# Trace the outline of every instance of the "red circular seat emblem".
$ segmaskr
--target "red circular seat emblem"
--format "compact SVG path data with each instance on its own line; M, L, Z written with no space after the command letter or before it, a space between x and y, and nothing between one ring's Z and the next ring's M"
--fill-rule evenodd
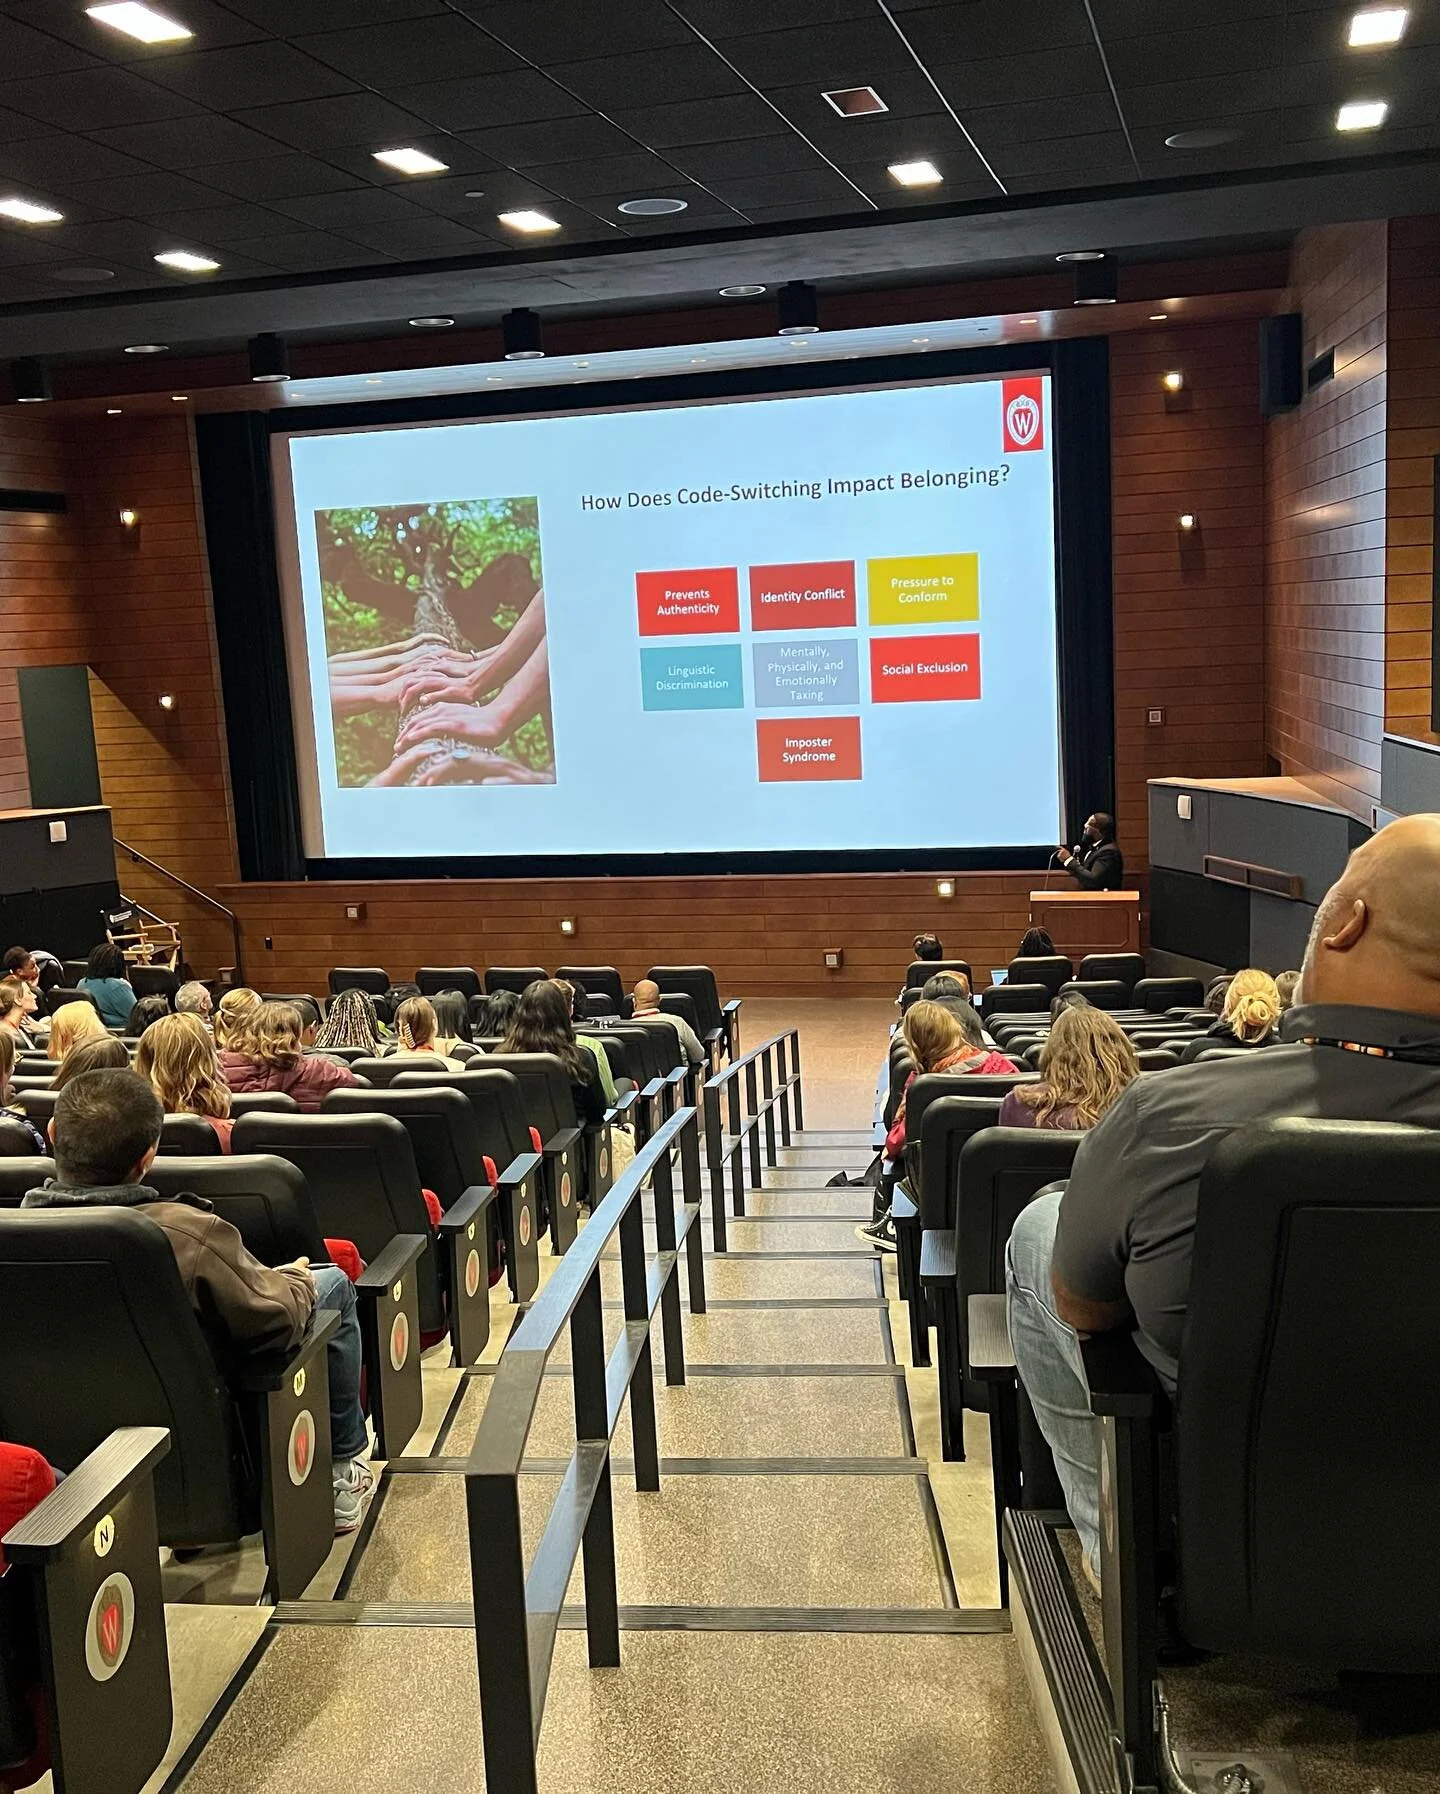
M312 1468L315 1454L315 1425L312 1413L307 1409L299 1412L293 1421L288 1441L287 1458L288 1472L293 1485L299 1487L305 1483Z
M474 1297L478 1290L480 1279L480 1257L477 1249L471 1248L466 1260L464 1275L464 1286L467 1297Z
M531 1216L528 1204L523 1204L520 1209L518 1224L519 1239L521 1247L527 1247L530 1243L532 1228Z
M91 1605L86 1628L85 1652L87 1667L95 1681L107 1681L117 1673L126 1658L134 1633L135 1599L133 1586L126 1575L117 1571L106 1579L97 1590Z
M562 1206L569 1206L572 1194L572 1182L571 1175L568 1170L562 1172L560 1190L560 1201Z
M409 1340L409 1324L407 1315L402 1311L395 1315L391 1330L389 1352L392 1369L399 1371L404 1365L408 1356Z

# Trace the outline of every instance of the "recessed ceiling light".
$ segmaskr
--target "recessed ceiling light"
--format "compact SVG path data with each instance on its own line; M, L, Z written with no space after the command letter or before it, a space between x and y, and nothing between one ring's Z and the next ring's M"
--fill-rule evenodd
M177 250L158 253L153 259L160 265L179 271L190 273L210 273L218 270L221 264L212 258L186 251Z
M944 177L931 161L923 159L899 162L888 165L887 172L901 187L923 187L942 183Z
M156 354L168 351L168 345L156 343L143 343L124 347L124 353L131 354Z
M1338 131L1357 131L1375 129L1383 124L1388 114L1388 101L1354 101L1342 105L1337 112L1335 124Z
M149 44L181 41L193 37L194 33L184 25L135 0L120 0L116 3L92 5L86 9L88 16L141 42Z
M1202 127L1173 133L1165 138L1165 147L1176 150L1201 150L1215 148L1237 141L1243 133L1238 129L1222 127Z
M872 87L864 86L846 89L823 91L822 97L841 117L852 118L870 116L886 112L888 108L886 104Z
M453 317L437 316L421 316L409 318L408 322L411 327L426 329L438 329L452 327L456 321Z
M621 202L617 208L620 213L636 217L655 217L672 215L684 211L688 206L688 202L677 198L663 197L650 197Z
M59 268L45 268L46 277L53 280L76 284L100 284L116 278L116 270L98 265L76 265Z
M464 198L478 200L486 197L485 190L465 190Z
M1375 7L1356 11L1350 22L1347 42L1350 48L1369 48L1390 46L1401 40L1408 24L1409 9L1404 7Z
M63 221L63 213L46 206L18 198L7 198L0 201L0 214L18 221L31 224L51 224Z
M1038 317L1023 317L1019 319L1019 323L1029 325L1038 324L1039 320Z
M1071 263L1100 261L1104 259L1104 252L1096 251L1059 252L1055 257L1056 263Z
M748 298L762 296L768 290L764 284L735 284L718 289L718 296L730 298Z
M528 234L537 234L558 230L561 226L546 213L535 209L522 208L498 213L499 222L516 231Z
M443 172L448 169L448 165L420 150L406 146L379 152L372 152L373 159L401 173L409 175L422 175Z

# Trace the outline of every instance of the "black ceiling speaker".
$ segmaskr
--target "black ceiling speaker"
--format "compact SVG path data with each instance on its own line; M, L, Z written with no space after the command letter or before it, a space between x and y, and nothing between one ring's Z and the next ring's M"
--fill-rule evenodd
M41 359L33 357L11 360L10 371L15 397L18 403L34 403L48 401L52 396L48 369Z
M249 339L248 348L251 381L262 383L277 383L287 381L290 377L287 346L283 337L273 332L264 332Z
M819 330L818 315L818 300L816 289L808 283L799 280L786 283L779 290L777 295L778 335L793 336L815 333Z
M501 318L504 358L509 361L543 358L544 354L542 323L540 316L530 308L513 308Z
M1118 293L1118 264L1108 255L1099 260L1080 262L1075 265L1075 305L1080 306L1116 304Z
M1262 414L1269 417L1296 409L1302 404L1305 388L1305 374L1303 362L1303 319L1300 313L1293 312L1260 320L1260 402Z

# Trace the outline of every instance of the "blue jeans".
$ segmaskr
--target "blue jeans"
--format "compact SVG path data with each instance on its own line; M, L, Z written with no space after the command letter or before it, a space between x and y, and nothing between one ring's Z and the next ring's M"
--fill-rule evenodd
M354 1288L345 1272L336 1266L319 1265L311 1267L317 1293L317 1308L333 1310L340 1315L340 1324L327 1343L332 1462L337 1466L348 1460L366 1454L370 1444L360 1400L362 1346Z
M1050 1447L1071 1518L1093 1572L1100 1572L1098 1445L1077 1333L1055 1313L1051 1284L1051 1265L1061 1197L1058 1191L1035 1198L1017 1217L1006 1250L1007 1321L1017 1368L1042 1433Z

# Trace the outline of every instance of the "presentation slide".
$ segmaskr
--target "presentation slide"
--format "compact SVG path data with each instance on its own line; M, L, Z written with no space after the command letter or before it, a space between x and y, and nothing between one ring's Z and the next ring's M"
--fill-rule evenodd
M1050 845L1060 829L1051 378L1036 373L823 393L485 421L288 434L276 439L277 509L306 851L314 858L832 852Z

